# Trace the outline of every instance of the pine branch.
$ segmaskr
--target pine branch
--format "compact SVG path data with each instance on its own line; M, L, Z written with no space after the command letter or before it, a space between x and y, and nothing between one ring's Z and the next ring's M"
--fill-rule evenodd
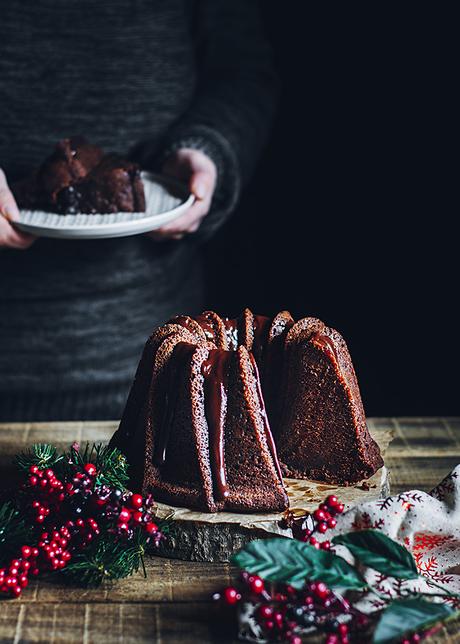
M31 449L18 455L15 460L17 466L24 471L28 471L31 465L36 465L41 469L52 468L63 459L63 456L59 455L55 447L49 444L34 444Z
M20 516L19 510L9 501L0 505L0 566L6 563L10 557L18 555L18 548L29 541L32 533L32 529Z
M76 467L82 471L86 463L93 463L96 467L97 472L96 481L96 485L106 485L124 490L129 478L127 473L128 467L127 461L123 455L117 448L113 448L99 444L90 445L88 442L83 450L71 447L68 453L65 454L64 461L69 468Z
M100 538L94 547L76 555L73 559L61 573L68 583L93 587L99 586L102 582L125 578L138 571L141 566L146 577L146 573L143 559L146 547L146 538L138 529L133 542L128 544L124 542L114 542L112 537L108 535Z

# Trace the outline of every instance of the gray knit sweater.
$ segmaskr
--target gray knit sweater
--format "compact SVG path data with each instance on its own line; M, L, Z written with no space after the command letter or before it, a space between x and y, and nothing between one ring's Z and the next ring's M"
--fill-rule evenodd
M263 146L273 113L277 83L268 46L261 33L256 4L251 0L12 0L2 4L0 50L0 164L10 182L21 177L42 161L58 139L79 133L108 150L130 155L147 167L157 167L161 158L179 147L192 147L206 152L218 167L218 184L211 211L198 232L179 242L155 242L144 236L98 241L65 241L40 239L27 252L0 250L0 420L24 420L106 418L120 416L144 341L154 326L177 312L196 312L202 305L202 280L199 247L203 239L209 238L231 212Z

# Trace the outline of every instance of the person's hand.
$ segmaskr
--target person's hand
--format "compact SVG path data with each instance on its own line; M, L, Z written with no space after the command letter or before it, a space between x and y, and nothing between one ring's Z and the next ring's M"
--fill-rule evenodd
M14 221L19 215L18 209L13 195L9 189L4 173L0 168L0 248L5 247L24 250L30 247L37 237L22 232L14 228L10 222Z
M147 234L156 240L181 239L185 234L197 231L203 219L209 211L217 179L217 170L213 161L199 150L185 148L179 150L166 161L162 169L163 173L183 181L187 182L191 193L195 195L196 201L186 213L172 222Z

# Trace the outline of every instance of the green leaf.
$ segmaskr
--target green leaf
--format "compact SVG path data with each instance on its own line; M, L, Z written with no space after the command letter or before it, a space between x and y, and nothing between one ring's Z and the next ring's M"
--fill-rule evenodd
M421 599L394 600L383 613L379 621L375 630L373 640L374 644L385 644L400 639L403 635L427 628L432 625L454 615L455 611L444 604L434 603Z
M357 590L366 588L367 584L360 574L343 559L330 552L319 550L308 544L293 539L275 538L252 541L233 557L233 562L241 568L251 573L259 575L266 580L286 583L301 589L307 579L314 581L321 580L332 588L351 589Z
M415 579L419 576L415 562L411 554L408 550L379 531L373 530L362 530L334 537L332 541L334 544L346 546L355 557L363 564L388 576L403 579Z

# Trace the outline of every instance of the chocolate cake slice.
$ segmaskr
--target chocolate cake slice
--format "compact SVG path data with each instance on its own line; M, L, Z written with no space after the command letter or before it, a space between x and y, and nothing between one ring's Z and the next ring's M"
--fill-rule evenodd
M133 212L145 212L145 196L139 166L114 155L105 155L99 147L89 143L82 137L73 137L59 142L54 151L32 175L12 185L12 191L20 208L36 209L63 214Z
M131 485L145 493L151 491L159 501L214 512L218 510L253 511L284 510L288 502L264 405L256 363L243 346L236 351L221 349L207 340L204 330L199 326L204 338L190 332L193 326L184 315L152 335L145 348L120 426L111 443L123 450L131 466ZM203 327L215 320L212 315L202 318Z
M351 358L344 340L338 332L325 326L321 321L314 318L304 318L291 328L286 337L282 411L276 437L280 457L286 475L296 478L304 478L346 485L354 483L370 476L384 464L378 446L370 435L367 427L358 385Z

